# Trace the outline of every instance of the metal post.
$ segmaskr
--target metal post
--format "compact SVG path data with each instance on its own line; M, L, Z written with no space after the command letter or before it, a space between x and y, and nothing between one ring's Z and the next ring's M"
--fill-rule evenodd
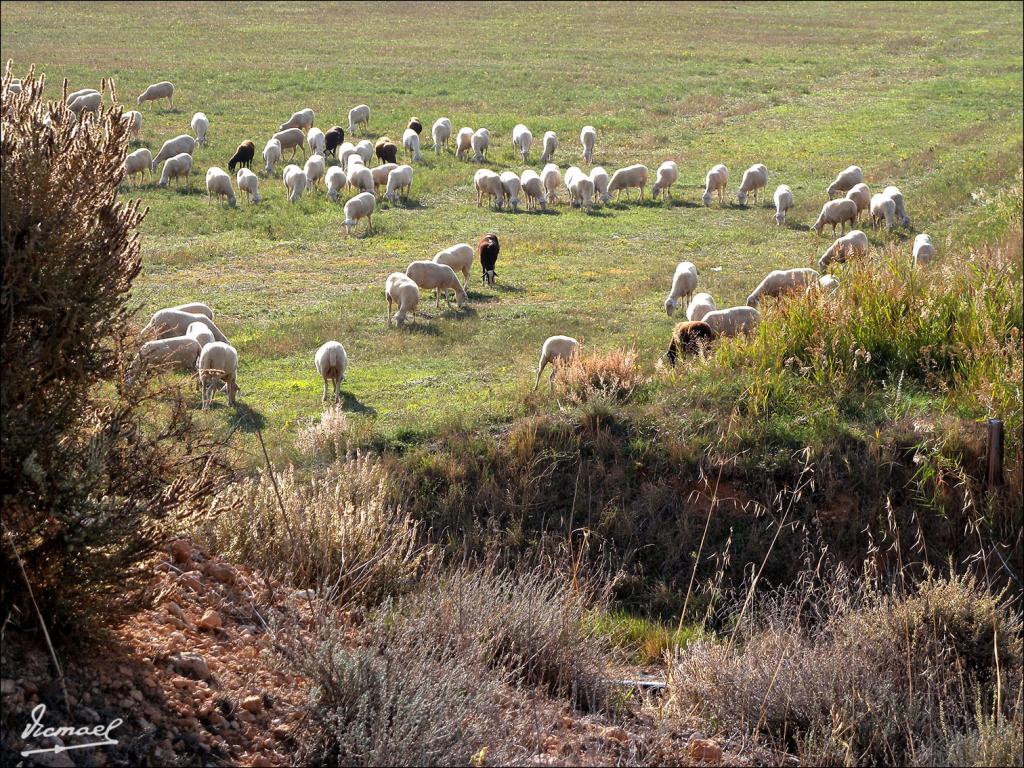
M1003 480L1003 474L1002 470L1004 446L1003 431L1003 420L991 418L988 421L987 481L988 488L993 488L1002 484Z

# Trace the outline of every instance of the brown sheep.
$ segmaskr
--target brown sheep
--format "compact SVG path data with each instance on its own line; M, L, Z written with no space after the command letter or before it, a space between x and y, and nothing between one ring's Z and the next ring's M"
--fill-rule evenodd
M482 282L493 288L495 279L497 275L494 269L500 250L500 244L497 235L493 233L487 233L481 237L477 249L480 262L483 271Z
M241 143L237 148L235 153L229 161L229 171L234 171L236 166L249 168L252 160L255 154L255 147L252 141L246 140Z
M715 337L715 333L707 323L700 321L685 321L677 324L674 329L671 342L666 356L670 364L674 366L678 357L688 354L697 354L702 346L709 344Z
M391 163L397 163L398 146L389 138L385 136L377 140L374 150L380 164Z

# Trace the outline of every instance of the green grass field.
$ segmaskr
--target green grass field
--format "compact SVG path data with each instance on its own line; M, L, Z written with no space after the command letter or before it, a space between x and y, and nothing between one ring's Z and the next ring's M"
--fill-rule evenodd
M73 91L111 76L127 109L147 84L168 78L176 84L175 107L146 106L141 145L152 147L188 129L193 111L210 117L210 144L197 150L191 190L123 189L151 208L143 227L144 273L136 283L136 299L146 311L194 299L210 303L241 357L242 401L264 417L271 442L286 454L298 427L319 414L321 385L312 358L322 341L340 339L350 355L345 408L382 435L429 434L450 423L501 423L518 411L543 339L558 332L582 337L588 347L635 346L645 367L652 368L675 323L661 308L677 261L693 260L720 307L739 304L769 269L812 264L830 241L809 231L834 173L853 162L863 167L872 189L896 183L904 192L914 229L890 235L868 232L873 244L898 243L908 256L914 231L929 231L942 252L953 244L986 239L982 201L1014 182L1022 160L1021 6L1017 4L646 5L614 4L390 4L310 6L303 4L2 4L2 56L21 77L32 63L47 75L47 92L58 99L63 77ZM364 101L373 109L370 138L385 134L399 140L408 118L417 114L428 127L438 116L492 133L489 167L522 171L509 139L514 123L525 122L538 140L549 129L559 133L558 165L581 164L578 130L589 122L599 131L595 162L610 170L635 162L677 161L681 174L674 204L629 202L598 209L591 215L559 205L545 214L496 212L477 207L470 192L476 165L430 151L427 134L409 205L379 207L372 236L345 236L342 209L319 192L288 206L280 178L261 178L262 205L208 205L202 180L208 166L226 164L238 142L250 138L258 148L295 109L313 107L317 126L347 125L347 109ZM407 331L387 327L382 285L387 274L459 241L474 243L485 230L498 232L503 244L495 290L481 289L478 264L472 273L469 310L436 310L424 295L425 317ZM731 169L730 201L745 167L762 161L770 170L768 202L749 208L699 205L704 173L718 161ZM786 227L773 226L770 193L779 182L791 185L797 202ZM206 417L228 428L234 415L221 406ZM536 143L530 165L540 170Z

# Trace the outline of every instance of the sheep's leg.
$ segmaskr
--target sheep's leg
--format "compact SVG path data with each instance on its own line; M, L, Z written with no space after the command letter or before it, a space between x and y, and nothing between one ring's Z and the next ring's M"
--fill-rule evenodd
M327 397L327 391L328 381L326 377L323 378L323 383L322 402L326 401Z
M339 404L341 401L340 387L341 379L339 378L334 381L334 385L335 403Z
M390 327L391 323L393 302L390 296L387 297L387 311L386 320L389 327Z
M541 378L543 371L543 363L538 371L537 378L534 389L535 391L539 386L539 382Z

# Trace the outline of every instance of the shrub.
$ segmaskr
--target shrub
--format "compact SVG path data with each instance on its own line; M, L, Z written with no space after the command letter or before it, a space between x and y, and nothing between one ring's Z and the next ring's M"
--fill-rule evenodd
M646 380L638 364L635 350L614 349L608 352L575 355L569 360L559 364L555 381L558 394L571 402L580 403L596 400L627 402Z

